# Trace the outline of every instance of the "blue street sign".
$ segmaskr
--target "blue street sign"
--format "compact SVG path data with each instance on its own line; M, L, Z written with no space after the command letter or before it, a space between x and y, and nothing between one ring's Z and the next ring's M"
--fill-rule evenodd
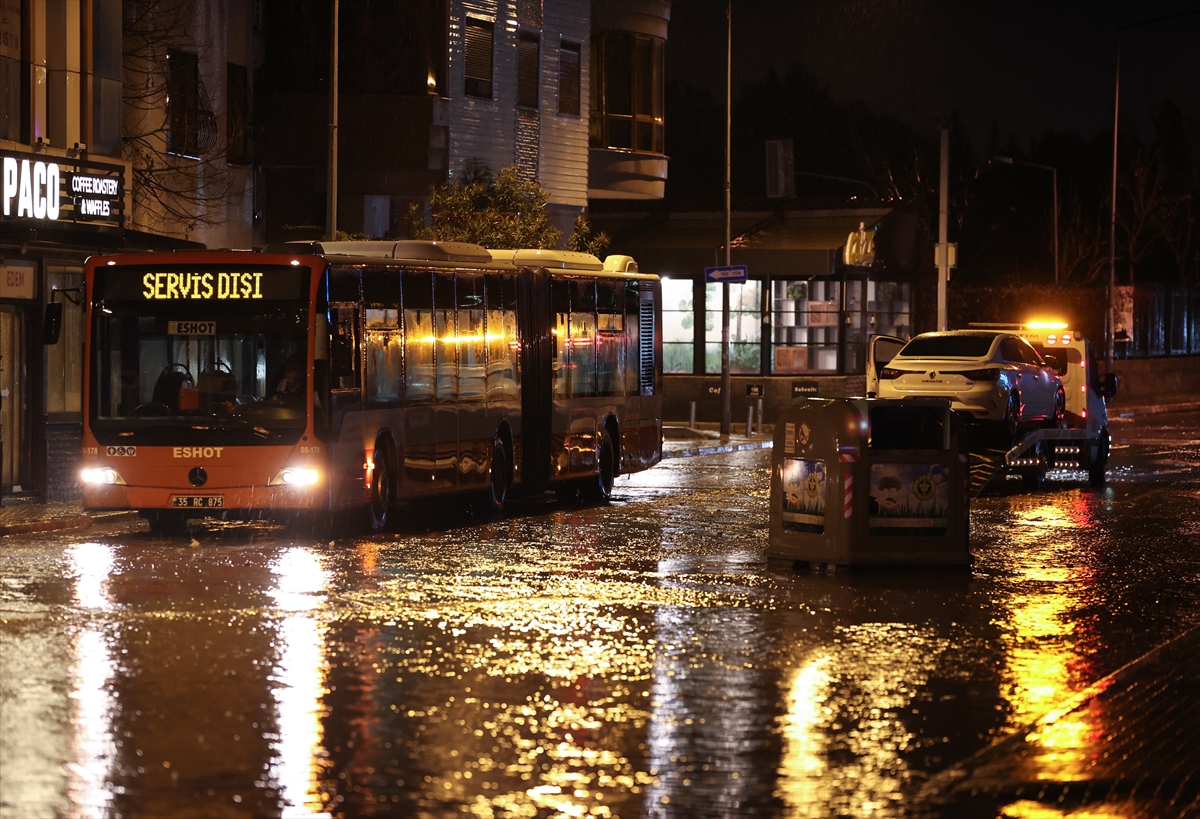
M705 268L705 281L708 283L739 283L748 281L748 268L744 265L735 265L726 267L711 267Z

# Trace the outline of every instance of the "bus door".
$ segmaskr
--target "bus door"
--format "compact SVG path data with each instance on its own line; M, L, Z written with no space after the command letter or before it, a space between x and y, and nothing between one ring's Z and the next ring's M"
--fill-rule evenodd
M542 268L522 268L519 274L518 295L518 329L520 336L520 366L522 483L526 491L541 491L549 486L552 413L554 340L552 324L553 318L550 301L550 274Z
M336 455L330 466L341 478L332 482L334 504L362 500L366 475L363 469L359 426L362 418L362 347L360 274L358 270L331 269L327 319L329 387L328 416L328 438L331 443L330 452Z
M431 488L443 490L452 488L458 484L459 394L459 347L456 324L455 273L447 271L436 271L434 275L434 335L436 339L436 402L433 414L432 434L433 456L433 474L430 482Z
M485 275L482 271L460 270L455 275L456 320L457 324L455 349L458 357L457 400L458 468L456 477L459 487L483 487L488 480L492 446L498 424L487 399L487 355L485 287Z

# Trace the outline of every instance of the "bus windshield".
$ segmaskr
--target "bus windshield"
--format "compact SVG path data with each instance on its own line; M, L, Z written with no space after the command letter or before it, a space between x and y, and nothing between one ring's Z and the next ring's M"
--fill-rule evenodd
M139 299L129 290L127 270L97 271L91 338L90 426L99 444L294 444L307 426L307 339L308 329L307 272L291 271L295 286L284 288L285 298L211 298Z

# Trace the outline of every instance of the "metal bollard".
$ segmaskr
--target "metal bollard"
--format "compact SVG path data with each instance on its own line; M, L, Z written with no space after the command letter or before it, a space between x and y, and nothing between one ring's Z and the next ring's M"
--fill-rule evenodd
M757 426L757 430L760 435L763 434L763 398L757 398L757 415L758 421Z
M696 416L697 402L693 400L690 403L690 416L689 429L696 430Z
M754 406L747 406L746 431L746 437L750 437L753 432Z

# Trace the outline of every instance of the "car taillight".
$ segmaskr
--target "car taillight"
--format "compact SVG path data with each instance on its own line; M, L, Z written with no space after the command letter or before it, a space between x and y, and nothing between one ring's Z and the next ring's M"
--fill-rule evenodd
M965 371L959 373L963 378L973 381L996 381L999 375L999 368L987 368L977 370Z
M885 367L879 371L879 380L893 380L908 373L907 371L903 371L888 367Z

